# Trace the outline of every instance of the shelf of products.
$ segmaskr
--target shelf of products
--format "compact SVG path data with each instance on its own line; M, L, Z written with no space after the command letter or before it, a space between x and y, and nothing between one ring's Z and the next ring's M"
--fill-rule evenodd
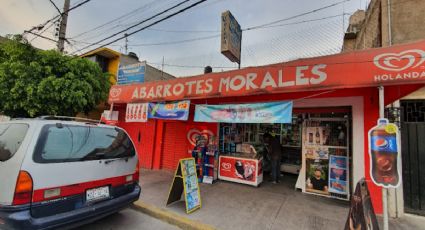
M317 194L339 199L348 200L350 195L350 184L349 139L349 123L348 119L340 118L341 119L333 118L316 118L304 121L303 152L303 158L305 166L305 178L302 179L305 182L303 191L310 193Z
M211 137L208 144L204 142L206 141L197 140L196 145L192 152L192 155L195 159L198 178L199 183L200 182L212 184L218 177L218 148L215 137Z

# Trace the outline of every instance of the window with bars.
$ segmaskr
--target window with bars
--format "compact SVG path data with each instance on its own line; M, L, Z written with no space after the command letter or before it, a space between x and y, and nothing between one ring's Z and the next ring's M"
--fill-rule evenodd
M425 122L425 100L403 100L401 101L402 113L402 121L405 122Z

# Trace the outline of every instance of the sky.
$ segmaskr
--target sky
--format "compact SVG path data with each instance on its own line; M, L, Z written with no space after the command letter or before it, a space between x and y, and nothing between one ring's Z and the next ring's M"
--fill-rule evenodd
M202 74L204 66L211 65L214 72L223 71L237 68L237 64L230 61L220 53L221 13L229 9L243 29L264 25L275 21L279 22L258 28L243 31L241 67L263 65L294 60L300 58L313 57L337 53L341 50L344 32L348 25L349 15L360 9L365 9L370 0L208 0L193 8L128 37L128 52L135 52L140 59L175 76L181 77ZM98 41L127 28L183 1L183 0L92 0L69 12L66 36L68 42L65 49L68 54L81 54L96 48L110 40L97 44ZM56 16L58 12L49 0L1 0L0 17L0 35L19 34ZM36 47L44 49L54 49L56 46L54 42L26 34L26 38ZM129 33L167 15L198 1L190 0L179 7L127 31ZM54 23L45 25L42 35L56 40ZM125 53L125 41L121 40L107 47ZM62 11L64 0L52 0ZM71 7L77 5L85 0L71 0ZM123 37L123 32L114 38ZM91 47L83 48L94 43Z

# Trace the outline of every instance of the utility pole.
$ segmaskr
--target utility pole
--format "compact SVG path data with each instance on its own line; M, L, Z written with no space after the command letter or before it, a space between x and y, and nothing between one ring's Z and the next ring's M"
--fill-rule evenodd
M125 49L125 54L128 54L128 37L127 33L124 34L125 38L125 47L124 45Z
M68 16L68 12L70 7L70 0L65 0L64 3L63 12L61 16L61 20L59 30L59 36L57 44L57 47L58 51L63 52L64 50L64 44L66 39L65 34L66 36L66 29Z

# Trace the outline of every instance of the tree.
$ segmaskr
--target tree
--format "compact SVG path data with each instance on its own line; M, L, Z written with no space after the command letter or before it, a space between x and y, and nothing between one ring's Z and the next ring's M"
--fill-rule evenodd
M33 47L25 40L20 36L14 35L11 40L0 45L0 112L11 117L34 117L42 115L55 115L74 116L80 112L87 113L93 109L101 102L107 99L110 86L109 79L109 74L103 73L98 65L91 61L74 56L68 56L53 50L46 51L37 49Z

